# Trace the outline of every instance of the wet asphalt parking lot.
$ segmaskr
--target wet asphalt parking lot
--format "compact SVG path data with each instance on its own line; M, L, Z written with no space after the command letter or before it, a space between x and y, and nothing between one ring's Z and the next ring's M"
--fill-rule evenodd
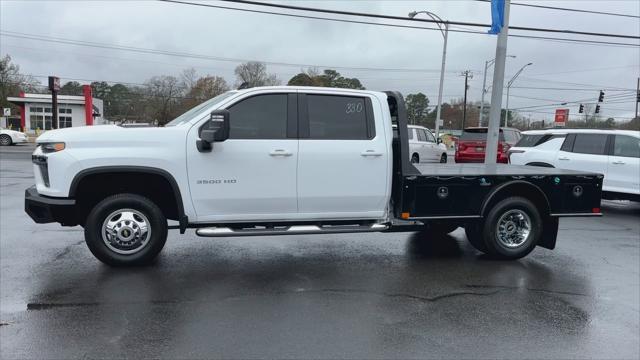
M461 358L640 358L640 203L603 202L603 218L570 218L561 220L558 247L553 251L540 248L521 261L505 262L487 259L468 245L461 228L445 238L434 238L424 233L324 235L211 239L196 237L192 229L183 236L171 230L165 249L154 266L144 268L112 269L94 259L84 244L82 228L66 228L55 224L37 225L23 212L23 190L33 184L29 146L0 148L0 358Z

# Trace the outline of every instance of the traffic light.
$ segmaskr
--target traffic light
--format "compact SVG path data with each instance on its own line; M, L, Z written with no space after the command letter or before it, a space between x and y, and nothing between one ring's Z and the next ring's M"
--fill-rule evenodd
M637 102L640 102L640 89L637 94Z
M584 111L584 105L582 104L580 104L579 109L579 113L583 113Z
M603 102L605 93L603 93L605 92L601 90L599 94L598 102Z
M600 112L600 105L596 105L595 110L595 112L596 114Z

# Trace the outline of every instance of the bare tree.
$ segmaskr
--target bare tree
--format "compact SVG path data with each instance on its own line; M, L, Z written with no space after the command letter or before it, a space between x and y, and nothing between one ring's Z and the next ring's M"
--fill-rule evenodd
M280 85L281 83L275 74L268 74L267 69L265 64L261 62L255 62L251 62L243 63L237 66L235 70L235 73L237 77L237 85L243 85L246 87Z
M182 83L176 77L163 75L164 76L154 76L145 83L145 95L147 98L148 114L161 125L165 124L180 113L179 112L182 110L181 103L184 88Z
M192 68L185 69L181 74L181 79L185 92L188 93L192 90L198 80L197 70L196 72L195 68L191 67Z
M219 76L214 76L208 75L197 80L195 84L187 94L185 100L186 107L190 108L212 98L229 90L229 87L225 79Z
M27 92L35 92L39 82L32 77L33 76L21 74L19 65L12 63L11 58L8 54L1 58L0 59L0 107L15 107L6 100L8 96L18 96L21 90Z

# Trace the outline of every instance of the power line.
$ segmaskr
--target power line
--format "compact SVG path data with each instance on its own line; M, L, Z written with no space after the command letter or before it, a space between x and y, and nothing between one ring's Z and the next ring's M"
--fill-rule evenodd
M342 19L287 13L234 7L174 0L156 0L169 3L232 10L273 15L321 20L337 22L361 24L415 29L440 31L440 28L435 28L395 24ZM604 41L564 38L513 34L509 34L510 37L549 41L553 42L572 43L587 45L609 46L616 47L640 47L639 44ZM411 19L402 17L372 14L347 12L334 10L320 9L306 10L313 11L344 14L357 16L374 17L406 21L419 21L431 23L438 23L438 21L427 19ZM451 28L448 30L452 32L476 34L487 35L485 31L464 30ZM489 27L489 25L472 23L454 22L445 21L445 23L452 24L467 24L470 26L476 26ZM255 5L282 7L287 5L279 6L275 4L261 3L260 2ZM236 2L231 0L222 0Z
M584 69L578 70L568 70L560 72L540 73L534 73L529 75L536 76L542 76L551 75L566 74L570 73L587 72L601 71L619 69L625 68L629 68L633 67L634 68L638 67L638 65L628 65L624 66L607 67L599 68Z
M555 113L553 112L538 111L532 110L529 110L525 111L522 112L526 113L535 113L544 114L555 115ZM612 118L629 120L635 119L633 117L613 116L607 116ZM584 115L582 114L570 114L570 116L574 116L575 117Z
M59 43L71 45L136 52L140 53L162 55L180 57L186 57L210 60L231 62L238 63L254 61L258 61L266 64L278 66L305 67L315 67L333 69L342 69L362 71L412 72L428 72L439 73L441 69L417 69L383 68L359 67L311 64L264 61L252 59L234 58L221 57L208 55L144 48L112 44L82 41L42 35L13 32L11 31L0 31L0 35L10 37L27 39L39 41ZM455 71L446 71L450 73Z
M512 86L511 89L523 89L542 90L546 90L569 91L597 91L601 90L614 92L617 91L630 91L629 89L623 90L619 89L597 88L586 88L564 87L542 87L522 86Z
M541 5L530 4L522 3L515 3L513 2L509 5L521 6L526 7L539 8L553 10L574 12L583 13L588 13L593 14L614 16L634 18L640 18L640 16L626 14L606 12L599 11L570 8L557 7ZM481 2L490 2L490 0L475 0Z
M406 21L414 21L432 23L445 23L451 25L457 25L490 28L488 24L466 22L454 21L439 21L431 19L424 19L400 17L395 16L367 13L315 8L287 5L247 0L221 0L219 1L257 6L278 8L292 10L326 13L337 15L343 15L375 18ZM539 28L516 26L509 25L510 30L516 30L538 32L565 33L566 34L594 36L633 39L640 39L640 36L591 32L546 28ZM211 4L203 4L184 1L172 0L157 0L163 2L201 6L208 6Z

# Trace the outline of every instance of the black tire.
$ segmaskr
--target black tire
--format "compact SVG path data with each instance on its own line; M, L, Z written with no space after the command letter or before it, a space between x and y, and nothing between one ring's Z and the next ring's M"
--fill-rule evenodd
M498 259L512 260L521 258L529 254L537 245L543 230L543 225L541 216L535 205L530 201L521 197L511 197L500 201L491 208L485 219L484 227L481 232L484 243L487 249L487 253ZM517 230L517 224L509 220L508 214L515 214L515 219L517 223L519 218L528 218L529 228L528 234L521 244L508 246L505 241L501 241L498 235L498 225L500 221L504 216L505 232L511 229Z
M482 235L483 230L481 222L477 221L476 222L472 222L465 224L465 230L466 236L471 245L479 251L486 253L488 252L487 248L484 242Z
M428 232L434 235L446 235L452 232L458 228L460 224L451 222L441 221L434 221L427 224Z
M101 201L90 211L85 224L85 240L89 249L97 259L111 266L131 266L146 265L152 262L163 248L167 237L167 220L159 207L147 198L134 194L125 194L112 195ZM118 247L122 245L111 243L111 248L107 245L107 241L103 241L103 226L108 218L117 219L121 231L130 237L137 225L132 225L131 232L121 226L129 226L123 215L119 218L117 214L120 210L142 221L134 223L147 224L151 235L142 237L146 243L136 248ZM136 251L125 255L116 251ZM138 214L143 215L146 219L140 218Z
M441 163L447 163L447 155L448 154L444 153L441 155L440 162Z
M418 164L419 162L419 155L417 154L413 154L411 158L411 163L414 164Z
M13 143L11 138L9 135L3 134L4 135L0 135L0 145L3 146L9 146Z

